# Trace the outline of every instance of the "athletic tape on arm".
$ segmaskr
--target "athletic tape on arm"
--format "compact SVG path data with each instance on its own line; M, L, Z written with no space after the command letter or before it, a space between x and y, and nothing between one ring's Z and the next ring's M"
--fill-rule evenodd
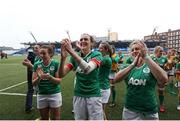
M97 66L94 62L91 61L88 63L82 59L79 65L79 68L86 74L88 74L94 70Z

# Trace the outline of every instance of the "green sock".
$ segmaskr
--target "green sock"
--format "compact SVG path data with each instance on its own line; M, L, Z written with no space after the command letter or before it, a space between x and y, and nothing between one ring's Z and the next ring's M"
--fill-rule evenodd
M164 96L163 95L159 95L159 99L160 105L162 105L164 101Z

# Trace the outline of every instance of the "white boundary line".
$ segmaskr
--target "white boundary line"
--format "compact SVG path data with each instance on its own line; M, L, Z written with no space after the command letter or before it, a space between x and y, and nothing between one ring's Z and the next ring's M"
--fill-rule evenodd
M13 88L22 84L26 83L28 81L24 81L24 82L19 83L6 88L0 90L0 92L3 91Z
M5 66L8 65L23 65L20 63L2 63L0 64L4 66L5 64Z
M17 96L26 96L26 94L18 93L12 93L0 92L0 95L4 95ZM36 95L33 95L33 97L36 97Z

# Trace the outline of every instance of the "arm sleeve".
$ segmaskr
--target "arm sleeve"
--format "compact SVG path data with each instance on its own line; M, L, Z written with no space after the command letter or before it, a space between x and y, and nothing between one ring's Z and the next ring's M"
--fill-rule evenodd
M79 65L79 66L85 74L89 74L91 72L95 69L99 67L100 67L102 61L102 57L101 53L97 52L99 53L95 52L94 51L95 54L94 55L89 62L86 62L86 61L82 59Z
M97 66L97 64L92 61L88 62L88 63L82 59L79 65L79 66L85 74L88 74L94 70Z

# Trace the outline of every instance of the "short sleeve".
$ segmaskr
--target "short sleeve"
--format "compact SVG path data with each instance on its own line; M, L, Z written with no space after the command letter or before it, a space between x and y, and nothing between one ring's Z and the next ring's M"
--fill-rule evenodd
M94 52L92 56L92 57L91 61L95 62L98 67L99 67L102 61L102 56L100 52Z

